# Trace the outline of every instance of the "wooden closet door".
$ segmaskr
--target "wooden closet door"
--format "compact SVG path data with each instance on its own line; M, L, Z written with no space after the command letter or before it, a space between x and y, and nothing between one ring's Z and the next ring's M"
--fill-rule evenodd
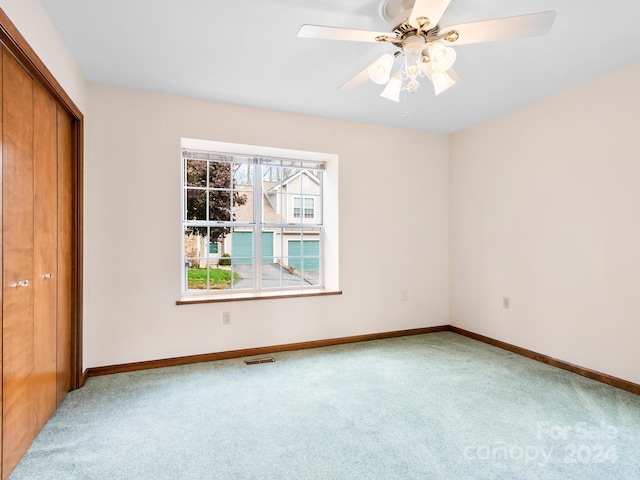
M56 409L57 343L57 230L57 107L55 101L38 84L34 83L34 267L34 391L36 423L37 432L41 429Z
M2 134L3 206L3 368L3 429L2 470L4 478L12 471L34 438L35 426L33 384L34 330L33 317L34 266L33 259L34 236L33 199L33 81L11 55L3 48L3 130Z
M71 388L80 386L82 362L78 352L82 347L74 341L80 334L81 291L81 206L82 114L0 9L0 178L0 268L3 282L0 287L1 323L0 354L0 477L4 480L9 476L40 430Z
M72 326L74 314L74 292L76 264L74 252L75 244L75 224L74 213L75 209L74 186L76 181L74 173L75 169L73 142L72 120L62 109L58 108L57 135L58 145L58 275L57 350L57 403L58 407L70 389L71 381L71 344Z

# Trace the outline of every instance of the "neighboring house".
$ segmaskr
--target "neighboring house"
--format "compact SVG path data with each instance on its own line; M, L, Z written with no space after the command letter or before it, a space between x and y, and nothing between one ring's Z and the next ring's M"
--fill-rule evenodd
M263 263L279 263L301 270L318 270L320 253L320 228L303 227L320 223L322 214L320 188L320 181L314 174L302 169L282 182L263 182L263 214L265 224L287 224L285 228L263 227L261 246ZM229 253L233 258L234 264L248 264L252 262L252 240L250 228L236 228L232 234L227 235L223 241L209 245L210 259L215 261L224 253ZM234 206L235 220L251 222L253 218L253 185L242 185L242 193L248 197L244 205Z

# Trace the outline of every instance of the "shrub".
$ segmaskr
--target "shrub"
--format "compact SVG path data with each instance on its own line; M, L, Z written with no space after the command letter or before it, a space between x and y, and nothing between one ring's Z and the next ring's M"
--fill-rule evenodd
M223 266L227 266L231 265L231 258L230 254L226 253L224 253L225 254L222 254L220 260L219 258L218 264Z

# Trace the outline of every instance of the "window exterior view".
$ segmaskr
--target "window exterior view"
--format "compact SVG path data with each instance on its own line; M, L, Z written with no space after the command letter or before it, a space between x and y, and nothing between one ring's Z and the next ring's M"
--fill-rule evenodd
M183 154L183 250L184 270L183 289L185 293L221 293L312 288L322 287L323 281L322 233L323 229L323 200L322 193L324 162L246 156L184 149Z

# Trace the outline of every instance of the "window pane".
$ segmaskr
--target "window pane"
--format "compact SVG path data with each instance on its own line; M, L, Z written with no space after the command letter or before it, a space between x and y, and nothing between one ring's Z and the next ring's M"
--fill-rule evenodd
M282 223L301 223L301 204L299 195L293 194L283 193L281 196L281 207Z
M263 191L264 199L263 197L262 220L263 222L276 223L281 223L281 218L279 212L278 214L279 209L278 205L279 197L278 193L270 191Z
M188 188L186 191L186 199L184 216L185 220L206 220L206 190L194 189Z
M201 261L197 264L189 262L186 266L187 286L187 290L225 290L232 289L239 280L239 275L233 272L231 268L218 265L211 261Z
M288 227L277 230L274 242L274 262L280 270L281 286L284 287L320 285L320 269L321 263L320 228L300 228ZM267 277L263 271L263 283ZM273 287L277 286L274 281Z
M207 162L198 160L186 160L185 163L185 180L187 186L207 187Z
M262 176L263 184L268 186L268 188L272 187L279 184L281 180L281 170L279 166L264 165L262 168Z
M227 221L231 220L231 190L216 190L209 192L209 220L214 221Z
M280 223L284 221L282 198L282 169L278 166L262 165L262 188L264 197L263 202L263 207L262 218L264 222Z
M226 236L230 231L230 228L224 227L209 227L209 238L210 242L217 242L222 244ZM224 253L224 247L222 247L222 252L219 253Z
M275 263L267 265L268 266L263 265L262 271L261 280L262 287L266 289L273 288L281 288L282 284L281 278L283 267L279 264Z
M232 218L234 221L247 222L254 222L253 187L253 176L257 165L250 164L234 164L233 203L233 211Z
M287 193L296 194L300 195L302 192L302 183L303 175L301 170L297 169L290 169L291 171L285 176L283 181L283 185Z
M253 231L249 231L236 229L230 234L231 246L232 263L236 265L243 264L253 264L253 251L254 247L253 242Z
M262 276L262 287L266 289L279 288L301 288L304 284L303 280L296 272L292 272L290 268L278 263L274 263L267 266L263 265Z
M301 197L293 197L293 218L301 218Z
M263 264L269 264L274 262L274 244L275 232L272 230L262 230L261 247L261 253L262 257L261 262Z
M251 164L239 164L235 163L237 164L233 164L234 176L234 186L247 185L253 185L253 174L256 166Z
M232 290L236 291L241 290L250 290L254 289L253 272L253 263L249 264L243 264L237 265L233 264L231 268L232 274L236 280L232 286Z
M209 290L226 290L233 289L240 279L239 275L233 271L231 267L212 263L209 269Z
M206 270L204 270L204 276L195 274L202 268L206 268L208 252L208 240L206 227L186 227L184 230L184 250L185 282L187 290L202 290L207 288Z
M238 185L233 193L232 218L234 221L251 223L254 221L253 188L251 185Z
M233 290L242 289L253 289L254 249L254 235L252 230L236 228L228 236L226 240L227 245L231 247L231 269L238 278L237 282L233 286Z
M266 264L264 254L266 240L263 239L263 254L262 275L261 280L263 289L290 288L300 288L308 284L300 274L301 273L290 260L287 256L287 245L291 239L301 238L301 230L297 228L276 228L269 232L272 237L272 248L273 256L270 262Z
M184 230L184 257L189 258L206 257L206 246L208 242L207 235L207 228L203 227L186 227Z
M303 206L304 208L303 215L305 219L311 219L315 218L315 198L313 197L304 197L303 200Z
M213 162L209 162L209 187L214 188L231 189L231 164L226 162L215 162L211 161Z
M279 190L277 197L277 213L278 223L287 223L287 214L288 208L287 195L280 191Z
M186 259L185 264L185 276L186 280L185 282L187 290L201 290L206 289L206 276L204 280L200 278L197 279L198 275L199 267L199 262L195 259Z

